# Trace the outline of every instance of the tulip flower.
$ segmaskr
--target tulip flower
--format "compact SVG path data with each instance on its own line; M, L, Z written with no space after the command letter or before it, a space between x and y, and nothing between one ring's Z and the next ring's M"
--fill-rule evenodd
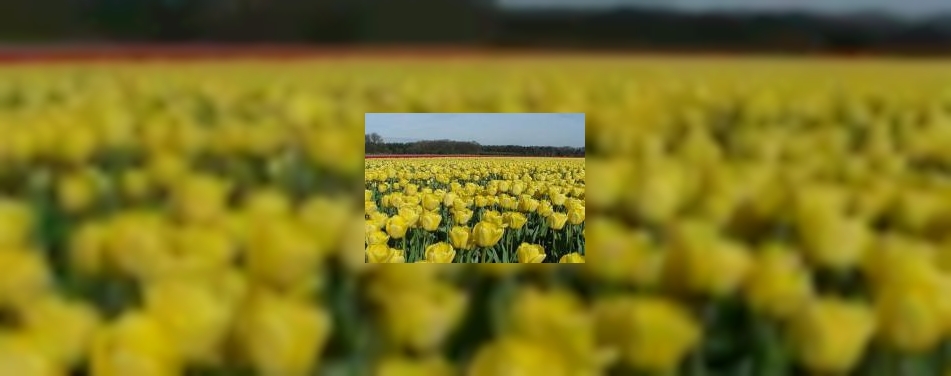
M474 238L476 244L481 247L491 247L498 243L504 233L504 229L496 224L489 222L481 221L473 227L471 236Z
M517 248L516 254L519 263L542 263L546 256L544 249L540 245L523 243Z
M452 245L444 242L441 242L427 246L425 252L425 259L430 262L439 263L451 263L456 253Z

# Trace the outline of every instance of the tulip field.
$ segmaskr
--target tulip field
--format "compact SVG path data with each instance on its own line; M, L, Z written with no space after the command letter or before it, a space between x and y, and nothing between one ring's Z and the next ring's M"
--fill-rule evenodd
M802 375L934 376L951 373L951 71L945 61L872 59L615 56L432 56L356 56L287 60L25 62L0 66L0 376L292 376L703 375L795 376ZM365 156L359 141L367 112L585 112L586 158Z
M368 262L397 262L449 263L453 262L538 263L548 262L584 263L584 160L579 158L451 158L386 159L367 159L365 171L366 255Z

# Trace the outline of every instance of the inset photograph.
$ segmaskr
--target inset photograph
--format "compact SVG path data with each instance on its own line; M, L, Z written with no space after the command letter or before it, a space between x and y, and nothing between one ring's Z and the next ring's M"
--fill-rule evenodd
M585 115L581 113L366 113L365 118L365 263L585 263Z

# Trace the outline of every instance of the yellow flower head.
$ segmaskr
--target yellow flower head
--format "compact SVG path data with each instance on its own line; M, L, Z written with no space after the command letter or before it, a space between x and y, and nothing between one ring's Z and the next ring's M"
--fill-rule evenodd
M483 212L481 221L491 223L497 226L502 228L506 227L501 214L499 212L492 210L487 210Z
M33 340L39 350L45 355L62 365L71 366L75 365L84 357L96 331L100 324L98 313L93 307L77 301L68 301L58 297L51 295L38 298L34 300L20 312L23 327Z
M527 223L527 219L522 213L516 212L506 212L502 214L503 222L508 228L516 229L516 230L521 228Z
M419 219L419 224L423 229L427 231L432 232L437 230L442 219L442 217L439 213L426 211L422 214Z
M452 245L445 242L441 242L427 246L425 252L425 259L430 262L435 263L451 263L456 253Z
M469 249L472 242L470 229L464 227L458 226L454 226L450 231L448 235L451 243L454 248L459 249Z
M28 376L56 376L66 374L65 369L57 365L56 361L50 358L41 350L37 346L29 335L25 333L10 334L6 333L0 339L0 374L5 375Z
M421 198L421 203L423 208L430 211L435 210L440 207L441 201L437 195L430 193L424 193Z
M490 222L480 221L473 227L471 236L474 238L476 244L481 247L490 247L498 243L504 233L504 228Z
M572 252L561 257L558 263L585 263L585 259L583 255L582 255L577 252Z
M517 248L516 252L519 263L541 263L545 260L546 256L544 249L541 245L533 244L523 243Z
M565 224L568 219L568 215L564 213L556 212L552 212L546 219L546 224L551 228L555 230L560 230L564 228Z
M797 254L777 246L771 246L761 251L755 258L754 265L745 286L744 291L747 303L755 310L764 314L781 319L786 318L798 311L800 307L808 302L814 294L811 277L808 270Z
M514 337L504 337L482 347L476 354L472 362L468 367L465 375L472 376L520 375L536 375L565 376L569 375L567 368L559 359L551 356L546 345Z
M27 204L1 197L0 198L0 248L18 247L24 245L31 234L34 222L34 216Z
M34 297L43 295L53 288L53 280L44 257L40 251L32 249L0 249L0 263L3 267L3 271L0 275L0 306L17 307L26 303Z
M407 349L424 352L429 352L439 347L460 322L468 304L467 298L462 292L447 284L437 282L433 282L424 287L413 290L395 291L381 298L380 322L387 336L394 344ZM429 268L433 266L415 267L418 268Z
M453 206L457 208L453 212L453 217L456 224L461 225L466 225L472 217L474 213L473 211L464 207Z
M389 240L389 236L385 232L378 230L374 230L374 231L367 233L366 240L366 245L381 245L379 244L385 245Z
M380 361L375 368L374 376L452 376L456 374L453 366L446 360L439 358L414 359L410 358L393 357L389 357Z
M115 322L96 333L91 350L90 361L91 375L118 376L134 374L139 375L172 376L182 372L182 363L171 339L167 336L166 329L155 319L141 312L127 312Z
M390 237L394 239L402 239L405 235L410 225L409 221L401 215L395 215L387 220L385 228Z
M207 223L219 218L225 212L228 198L231 189L228 183L219 178L208 175L193 175L184 179L173 187L171 197L172 205L178 217L186 221L198 223Z
M162 325L176 349L184 359L194 361L211 361L216 357L216 353L229 328L231 321L231 308L226 299L217 295L210 287L191 281L179 279L169 279L151 283L144 288L145 311Z
M846 373L854 367L860 359L875 330L875 318L871 309L865 305L831 298L822 298L812 303L792 317L789 328L789 337L799 361L809 369L817 372Z
M245 355L260 376L306 376L315 366L316 356L326 344L332 329L331 317L325 310L310 303L281 297L262 291L252 297L246 305L238 311L236 334L236 340Z
M619 351L622 361L635 368L658 373L668 372L676 368L685 356L699 344L702 335L701 328L694 318L682 307L676 303L660 298L638 297L617 297L597 302L594 308L599 338L607 344L613 346Z
M574 225L579 225L583 223L585 219L585 209L582 205L581 207L577 207L569 209L568 213L568 222Z

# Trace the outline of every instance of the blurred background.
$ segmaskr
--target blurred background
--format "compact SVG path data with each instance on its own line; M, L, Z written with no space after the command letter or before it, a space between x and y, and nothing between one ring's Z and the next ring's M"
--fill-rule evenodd
M0 3L0 40L17 47L32 43L55 44L143 43L176 42L201 43L267 43L340 45L437 44L465 47L473 46L608 49L622 48L652 51L768 51L790 53L838 52L861 53L940 54L951 52L951 10L945 1L934 0L888 1L884 0L800 1L757 0L686 0L668 1L646 0L394 0L390 1L348 0L311 1L307 0L74 0L38 0L18 2L11 1Z
M761 55L941 57L951 52L951 3L945 1L613 0L31 0L0 2L0 61L24 60L26 67L0 66L0 365L0 375L451 375L496 376L504 366L527 375L798 375L802 374L939 375L951 367L951 165L951 73L941 58L894 63L894 59L760 59ZM357 200L364 112L585 112L587 171L592 173L589 208L586 264L578 265L383 266L359 262L358 238L381 226L360 218ZM206 64L41 64L44 56L128 58L172 53L207 54L225 50L236 56L322 55L302 63L217 61ZM466 51L569 51L570 58L440 59L439 52ZM336 52L353 48L385 52L359 61L334 59ZM395 61L384 54L402 51L409 55L437 52L424 59ZM737 59L680 59L679 54L738 55ZM630 53L610 59L586 58L601 51Z

